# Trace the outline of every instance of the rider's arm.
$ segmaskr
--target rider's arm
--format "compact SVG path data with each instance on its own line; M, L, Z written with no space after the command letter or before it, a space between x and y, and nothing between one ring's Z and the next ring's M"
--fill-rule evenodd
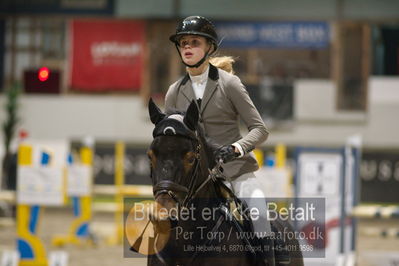
M264 142L268 138L269 133L260 115L249 96L247 91L241 81L237 76L233 76L229 81L226 87L228 91L227 95L235 107L239 115L244 122L248 129L248 134L241 139L235 142L239 144L245 154L251 151L258 145Z

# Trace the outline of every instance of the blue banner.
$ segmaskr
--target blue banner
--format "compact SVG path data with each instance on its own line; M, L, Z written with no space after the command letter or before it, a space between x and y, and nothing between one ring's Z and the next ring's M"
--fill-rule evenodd
M329 24L325 22L220 22L215 24L218 30L218 34L222 40L222 47L227 47L231 48L238 47L243 47L247 48L251 47L284 48L324 48L328 46L330 41L330 31Z

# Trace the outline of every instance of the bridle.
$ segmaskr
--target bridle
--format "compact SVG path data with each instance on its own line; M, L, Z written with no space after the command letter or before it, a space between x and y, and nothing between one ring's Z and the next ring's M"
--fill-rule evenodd
M191 170L185 178L190 177L189 187L177 183L173 181L169 180L164 180L160 181L154 185L153 190L154 195L155 199L162 194L167 194L182 207L187 205L190 200L191 200L194 189L195 184L198 178L199 173L200 161L201 157L200 155L201 149L201 145L198 139L195 139L197 143L195 150L194 165ZM185 197L183 201L179 199L176 193L184 193Z
M202 148L196 131L194 141L196 141L195 156L195 164L189 174L191 177L188 187L184 186L172 181L168 180L163 180L155 184L153 191L155 199L160 195L165 194L169 195L178 205L178 208L187 207L190 201L194 199L200 191L204 188L207 183L211 181L216 182L216 178L224 178L221 168L222 161L220 160L211 171L209 168L209 174L207 178L200 184L196 188L196 185L200 171L201 162L200 161L201 157L200 153ZM223 216L221 216L214 227L213 226L212 232L216 232L223 221ZM153 249L157 250L155 254L160 261L166 264L165 260L161 254L157 249L155 244ZM176 194L176 192L186 193L183 201L180 201ZM195 252L194 256L190 259L192 263L198 256L198 252ZM176 224L171 224L170 230L174 230ZM157 233L156 237L160 235Z
M190 201L194 199L197 195L205 186L209 181L214 180L215 182L217 175L221 173L215 172L215 167L213 170L209 170L210 173L207 179L197 186L198 178L201 172L200 168L201 164L201 151L202 147L198 137L197 131L194 136L190 136L188 137L196 142L195 149L194 165L191 170L185 178L189 177L190 181L188 187L169 180L164 180L160 181L154 185L153 191L155 199L162 194L166 194L170 196L174 201L178 203L179 207L187 207ZM185 195L184 199L181 201L175 193L184 193ZM217 169L221 168L220 167L220 163L217 164Z

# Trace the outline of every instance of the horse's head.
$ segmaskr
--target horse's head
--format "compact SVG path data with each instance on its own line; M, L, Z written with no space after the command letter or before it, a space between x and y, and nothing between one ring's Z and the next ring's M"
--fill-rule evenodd
M180 113L166 114L161 111L150 98L149 107L149 112L151 120L155 125L153 132L153 140L148 151L148 155L151 165L151 176L154 194L156 202L169 210L179 205L184 205L194 192L198 184L201 173L204 166L201 162L201 156L205 157L200 137L198 135L197 127L199 115L197 107L194 101L189 105L187 110L184 114Z

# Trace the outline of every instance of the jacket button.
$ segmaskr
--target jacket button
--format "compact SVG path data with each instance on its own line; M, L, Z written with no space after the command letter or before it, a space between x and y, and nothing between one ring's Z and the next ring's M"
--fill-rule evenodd
M201 117L199 120L200 123L203 123L203 119Z

